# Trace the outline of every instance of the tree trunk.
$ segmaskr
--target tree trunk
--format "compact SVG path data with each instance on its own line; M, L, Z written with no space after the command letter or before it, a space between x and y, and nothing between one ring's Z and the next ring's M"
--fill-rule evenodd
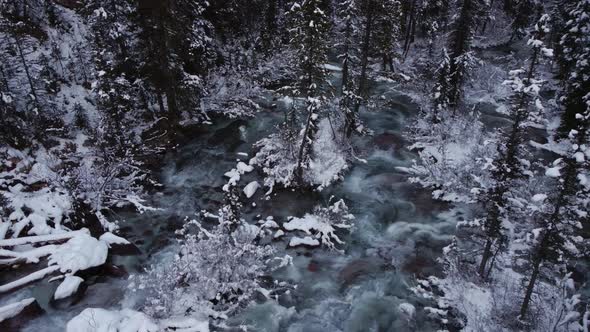
M41 109L38 98L29 69L28 65L24 56L21 43L19 39L15 33L14 37L16 44L19 56L21 60L30 88L30 92L34 99L34 102L37 109L36 112L39 112Z
M349 61L350 43L350 39L351 31L350 22L347 23L346 31L344 49L344 58L342 66L342 73L341 92L342 96L348 87L349 73Z
M405 60L409 51L410 46L412 41L413 41L413 35L415 31L415 20L416 4L416 0L413 0L411 6L409 14L408 22L407 24L404 45L403 59Z
M486 244L484 248L484 250L478 272L481 278L485 278L485 273L488 260L492 257L492 252L491 248L493 243L493 239L489 237L486 240Z
M519 319L523 320L525 317L529 307L532 295L534 288L539 272L541 260L536 260L531 277L527 286L524 299L520 310Z
M364 33L362 50L361 63L361 71L359 79L359 84L357 94L359 97L364 95L366 83L367 75L368 59L372 29L373 17L373 10L371 3L366 16L365 25L365 29ZM347 129L347 137L350 137L354 128L356 125L353 121ZM360 100L356 100L354 107L354 113L358 114L360 106Z
M296 180L299 184L303 184L303 161L305 149L309 142L307 142L308 136L311 129L312 124L313 120L312 117L314 113L314 108L310 107L305 129L302 138L302 142L299 149L298 156L298 160L296 172Z

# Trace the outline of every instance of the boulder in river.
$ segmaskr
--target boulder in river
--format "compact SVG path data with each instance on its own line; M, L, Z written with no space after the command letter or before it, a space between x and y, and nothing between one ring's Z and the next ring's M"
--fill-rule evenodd
M42 309L34 298L29 298L0 307L0 331L18 331L23 327L31 320L43 314L44 310Z
M339 279L343 288L353 284L355 282L361 277L374 273L382 269L382 263L375 259L365 258L363 259L357 259L350 262L339 272L338 280Z

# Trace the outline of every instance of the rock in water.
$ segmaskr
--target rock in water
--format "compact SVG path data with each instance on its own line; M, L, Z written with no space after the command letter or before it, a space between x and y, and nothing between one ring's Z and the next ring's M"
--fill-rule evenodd
M9 304L0 308L0 331L18 331L31 320L43 314L44 310L42 309L34 298L28 298L15 303Z

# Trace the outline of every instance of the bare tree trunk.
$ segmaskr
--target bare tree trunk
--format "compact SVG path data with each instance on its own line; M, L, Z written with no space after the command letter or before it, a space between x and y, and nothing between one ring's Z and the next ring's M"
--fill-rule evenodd
M40 106L38 98L29 69L29 67L24 56L23 50L22 47L21 42L16 33L15 32L14 37L15 43L17 47L18 53L22 63L30 88L30 92L34 99L34 102L37 109L36 112L42 111L41 110L41 106Z
M526 289L525 296L523 302L521 306L519 317L521 320L524 319L528 310L533 292L534 288L539 272L541 260L539 258L535 263L529 282Z
M344 45L344 53L345 55L342 66L342 74L341 91L341 95L343 95L345 91L346 91L348 87L349 73L349 60L350 44L349 46L351 31L350 22L347 23L345 39L346 41Z
M493 239L489 236L486 240L486 244L484 248L484 252L482 256L481 262L478 270L478 274L483 278L485 274L487 263L490 258L492 253L491 248L493 243Z
M372 29L373 17L373 6L370 2L366 17L361 59L361 71L359 79L359 85L357 90L357 94L359 97L365 94L367 75L368 59ZM346 129L346 135L348 138L352 134L353 130L356 126L353 120ZM358 114L360 107L361 100L356 100L354 107L354 113Z
M303 161L305 149L311 142L307 142L308 136L310 132L311 128L313 124L313 120L312 118L314 114L312 106L310 107L309 112L307 119L306 124L298 154L298 160L296 172L296 179L299 184L303 183Z
M413 35L415 32L415 20L416 4L416 0L413 0L411 5L406 32L404 47L403 59L405 60L409 51L411 43L413 39Z
M6 73L2 64L1 62L0 65L0 74L1 78L0 82L4 85L4 89L5 91L9 91L9 88L8 77Z

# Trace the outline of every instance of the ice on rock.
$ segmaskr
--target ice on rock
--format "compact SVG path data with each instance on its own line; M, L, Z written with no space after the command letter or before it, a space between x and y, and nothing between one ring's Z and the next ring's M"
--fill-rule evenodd
M57 288L54 294L54 299L56 300L65 298L70 296L78 290L79 286L83 281L83 279L77 276L67 275L62 282Z

